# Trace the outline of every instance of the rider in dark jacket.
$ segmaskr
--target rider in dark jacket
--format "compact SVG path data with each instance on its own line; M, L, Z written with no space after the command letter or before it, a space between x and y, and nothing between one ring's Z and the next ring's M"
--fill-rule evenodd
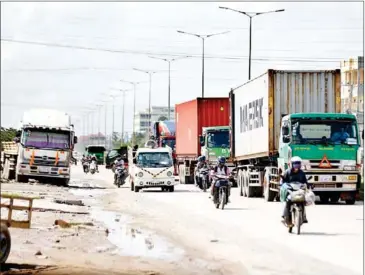
M207 168L208 166L206 162L206 160L205 156L200 156L198 157L198 161L195 171L195 175L197 186L198 184L200 188L202 188L202 184L201 179L199 176L199 170L203 168Z
M301 170L302 161L300 157L291 157L291 167L285 171L285 172L282 178L282 183L288 183L299 182L303 184L307 184L308 187L311 187L311 183L310 185L307 180L306 175L303 170ZM286 197L285 199L285 204L282 216L284 223L289 218L291 202L286 200ZM306 213L304 208L303 223L308 223L308 221L306 217ZM283 186L282 188L288 188Z
M229 168L225 165L226 161L225 157L220 156L217 160L217 164L214 168L213 173L213 175L222 175L229 176ZM217 180L213 180L213 183L211 189L211 194L214 201L215 197L217 188L216 185L215 187ZM230 187L231 185L227 178L228 184L228 202L230 202L229 198L230 194Z

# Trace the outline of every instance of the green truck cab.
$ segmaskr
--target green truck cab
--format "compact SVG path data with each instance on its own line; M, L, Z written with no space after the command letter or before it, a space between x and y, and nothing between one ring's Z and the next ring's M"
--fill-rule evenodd
M85 147L85 151L87 156L95 155L97 159L98 164L104 164L104 157L106 149L103 145L89 145Z
M230 153L230 126L215 126L213 127L202 127L202 135L200 136L201 154L205 156L208 163L214 165L218 157L221 156L225 157L229 163Z
M289 167L290 158L294 156L298 156L303 159L302 168L308 176L312 176L309 182L314 184L314 193L319 196L322 202L336 202L340 199L345 200L347 204L354 204L357 193L358 194L361 182L361 176L362 148L360 147L361 141L357 122L355 116L350 114L332 113L297 113L284 116L282 120L279 144L279 154L277 160L279 171L283 171Z

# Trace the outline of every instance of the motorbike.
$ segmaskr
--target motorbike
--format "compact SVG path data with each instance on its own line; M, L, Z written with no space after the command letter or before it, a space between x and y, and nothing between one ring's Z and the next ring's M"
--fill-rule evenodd
M92 160L90 166L90 173L93 174L96 172L96 161L94 160Z
M301 229L302 224L303 226L304 214L304 210L306 203L306 197L307 185L298 182L288 183L288 193L287 201L291 201L290 212L290 216L288 220L286 221L287 223L289 233L292 233L293 227L297 227L296 228L297 235L300 235Z
M201 168L198 172L198 178L200 178L201 183L200 188L205 192L210 187L209 176L209 168Z
M87 174L89 172L90 168L90 163L86 161L84 161L83 164L83 169L85 174Z
M116 166L115 169L115 175L114 184L116 184L120 189L120 186L125 184L125 179L126 171L124 167L120 166Z
M225 206L228 202L228 196L229 180L228 182L229 177L228 176L220 175L216 175L213 177L217 180L214 181L215 187L219 188L218 189L215 195L214 200L214 205L215 203L217 209L220 208L223 210Z

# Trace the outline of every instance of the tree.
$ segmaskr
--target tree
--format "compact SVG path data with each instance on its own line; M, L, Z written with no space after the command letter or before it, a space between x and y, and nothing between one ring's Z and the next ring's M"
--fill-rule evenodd
M0 132L0 139L1 143L4 142L8 142L13 141L13 140L16 136L17 130L13 128L7 128L1 127ZM2 146L1 144L1 148L2 150Z

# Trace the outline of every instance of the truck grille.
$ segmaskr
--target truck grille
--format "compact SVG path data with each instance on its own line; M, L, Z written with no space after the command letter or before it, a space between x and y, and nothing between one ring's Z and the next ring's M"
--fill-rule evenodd
M325 170L334 169L340 169L341 164L340 161L341 160L329 160L330 165L331 163L331 168L323 168L319 167L319 163L320 164L322 160L309 160L310 164L310 168L313 169L321 169Z

